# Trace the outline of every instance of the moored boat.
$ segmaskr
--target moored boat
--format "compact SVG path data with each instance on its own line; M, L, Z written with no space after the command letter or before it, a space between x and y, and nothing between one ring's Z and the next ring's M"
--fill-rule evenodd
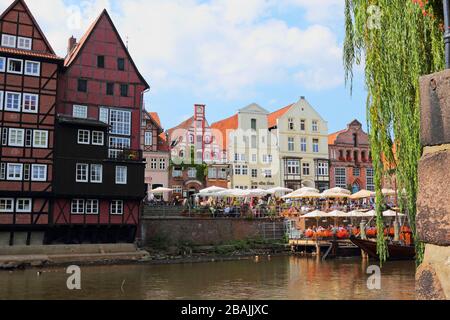
M398 244L395 244L387 243L389 254L388 260L414 260L416 255L415 246L406 246ZM375 241L367 240L363 240L355 237L351 237L351 241L362 250L367 253L370 257L375 259L379 259L377 252L377 244Z

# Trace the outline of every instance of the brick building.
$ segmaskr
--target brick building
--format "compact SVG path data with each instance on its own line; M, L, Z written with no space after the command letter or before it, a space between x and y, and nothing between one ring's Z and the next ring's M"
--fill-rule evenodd
M330 135L329 138L330 172L331 187L339 187L351 190L354 193L364 189L374 191L374 175L368 134L363 131L360 121L354 120L346 129Z
M57 56L24 1L16 0L0 15L0 144L0 245L20 245L43 244L44 236L51 223L51 214L53 189L55 122L58 79L58 69L63 65L63 60Z

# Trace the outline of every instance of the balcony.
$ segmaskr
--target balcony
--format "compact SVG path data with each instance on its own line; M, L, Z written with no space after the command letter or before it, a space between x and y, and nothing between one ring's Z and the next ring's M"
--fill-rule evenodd
M142 150L122 149L124 150L110 149L108 155L109 159L114 160L120 161L135 162L140 162L144 161L143 158L143 154Z

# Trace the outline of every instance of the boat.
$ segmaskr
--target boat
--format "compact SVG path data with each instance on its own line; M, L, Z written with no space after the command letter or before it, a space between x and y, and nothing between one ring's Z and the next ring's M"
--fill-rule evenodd
M388 243L387 246L388 246L389 254L388 260L414 260L416 256L416 251L414 246L407 246L398 244L394 244ZM369 240L364 240L354 237L349 238L352 242L354 244L369 255L370 258L379 259L377 252L377 242Z

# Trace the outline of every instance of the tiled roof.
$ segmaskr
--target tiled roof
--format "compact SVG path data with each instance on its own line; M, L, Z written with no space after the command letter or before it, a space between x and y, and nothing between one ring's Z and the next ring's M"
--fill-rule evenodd
M160 118L157 112L149 112L150 117L151 117L158 126L162 128Z
M170 137L175 130L180 129L190 129L193 124L194 120L194 116L193 116L188 119L184 121L177 126L168 130L169 136Z
M268 115L268 124L269 128L273 128L273 127L277 126L277 120L281 117L287 112L289 111L294 104L290 104L292 105L287 106Z
M20 49L14 48L0 47L0 52L9 54L13 54L26 56L42 58L49 59L59 60L63 61L64 59L56 55L51 53L34 51Z
M340 131L329 135L328 140L328 144L330 145L334 145L339 135L347 131L348 130L342 130Z
M222 143L222 150L226 150L228 145L228 134L229 130L235 130L237 129L239 125L238 120L238 114L237 114L230 117L228 118L217 122L212 124L211 127L214 131L218 131L221 133L222 139L218 139L216 136L216 141L220 144L221 141Z

